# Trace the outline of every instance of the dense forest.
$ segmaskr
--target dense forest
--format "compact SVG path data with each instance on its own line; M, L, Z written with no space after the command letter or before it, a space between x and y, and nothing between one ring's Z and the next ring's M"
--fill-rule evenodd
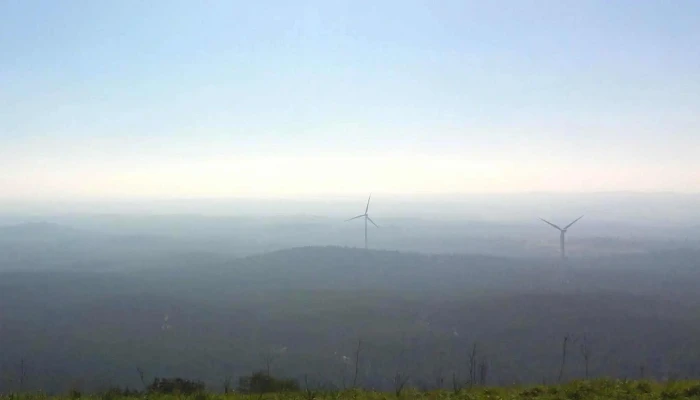
M404 376L413 388L449 387L454 377L466 383L478 371L479 380L495 385L537 383L591 377L674 379L700 377L700 251L688 248L570 259L565 265L546 257L506 257L460 254L429 254L336 247L302 247L242 257L193 252L154 259L132 252L127 267L82 259L71 264L75 253L67 250L60 265L47 266L4 239L3 246L20 250L4 252L0 280L0 390L37 389L60 393L74 386L93 391L114 385L140 387L142 371L146 378L179 376L202 381L215 390L225 382L261 370L297 380L307 376L336 388L348 387L357 369L359 386L378 389L392 388L396 376ZM48 239L40 246L36 240L26 242L39 249L54 246L54 253L67 249ZM92 242L77 236L71 245L89 247Z

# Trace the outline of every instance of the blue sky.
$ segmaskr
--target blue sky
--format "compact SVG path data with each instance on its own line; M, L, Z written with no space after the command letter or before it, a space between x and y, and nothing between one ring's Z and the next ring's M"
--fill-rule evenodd
M700 1L382 1L272 1L250 2L220 1L0 1L0 160L0 199L187 197L287 197L385 192L390 193L440 193L639 190L644 191L700 191Z

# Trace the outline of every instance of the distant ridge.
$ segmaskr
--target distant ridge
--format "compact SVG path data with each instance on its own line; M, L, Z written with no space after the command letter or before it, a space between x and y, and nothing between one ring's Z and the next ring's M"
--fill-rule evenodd
M81 233L87 233L86 231L63 225L51 222L42 221L40 222L29 222L17 224L5 225L0 225L0 234L52 234L61 233L59 234L72 233L76 234Z

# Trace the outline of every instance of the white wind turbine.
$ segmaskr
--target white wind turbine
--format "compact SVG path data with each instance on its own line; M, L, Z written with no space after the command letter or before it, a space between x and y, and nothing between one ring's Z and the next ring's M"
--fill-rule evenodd
M584 216L581 216L563 228L560 227L548 221L541 218L539 219L560 231L560 249L562 261L566 259L565 242L565 235L568 229Z
M375 227L379 228L377 224L370 218L368 214L368 210L371 198L371 193L370 195L366 206L365 213L349 219L344 222L347 222L356 219L364 217L365 231L364 237L365 241L365 249L369 248L368 247L367 234L367 223L368 221L372 223Z

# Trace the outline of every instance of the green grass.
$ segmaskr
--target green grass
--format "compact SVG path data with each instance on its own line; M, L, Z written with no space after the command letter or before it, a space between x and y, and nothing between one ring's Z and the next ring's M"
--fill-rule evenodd
M404 390L398 397L402 400L505 400L510 399L539 400L573 400L600 399L641 400L700 399L700 381L681 381L665 383L658 383L646 381L600 380L579 381L557 386L501 387L492 387L463 390L458 393L446 390L436 391L419 391L411 389ZM204 393L187 396L175 395L143 395L136 397L122 398L133 400L292 400L393 400L398 398L394 393L354 390L340 392L325 392L311 393L304 391L293 393L274 393L255 395ZM59 396L48 396L40 394L17 394L0 396L1 400L85 400L119 400L119 396L82 395L78 397L76 393Z

